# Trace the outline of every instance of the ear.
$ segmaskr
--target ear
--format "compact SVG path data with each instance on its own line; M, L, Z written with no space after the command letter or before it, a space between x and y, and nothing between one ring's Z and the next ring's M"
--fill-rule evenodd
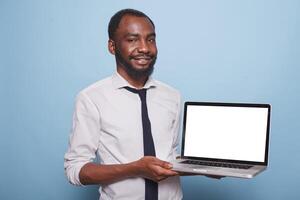
M115 42L111 39L109 39L108 42L108 49L111 54L115 55Z

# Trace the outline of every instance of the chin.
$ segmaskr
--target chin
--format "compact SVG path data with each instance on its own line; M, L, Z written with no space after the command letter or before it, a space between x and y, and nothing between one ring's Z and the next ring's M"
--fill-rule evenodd
M136 71L143 72L143 71L147 71L150 67L149 65L145 66L135 66L132 68Z
M138 67L134 67L132 66L131 68L126 70L129 75L134 78L139 78L145 76L149 76L153 73L154 67L152 66L143 67L143 68Z

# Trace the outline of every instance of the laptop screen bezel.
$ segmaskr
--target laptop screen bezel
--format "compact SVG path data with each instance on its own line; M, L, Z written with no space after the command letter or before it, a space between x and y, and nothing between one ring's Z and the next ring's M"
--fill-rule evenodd
M271 105L269 104L246 103L232 103L212 102L194 102L188 101L184 103L183 128L182 133L181 158L186 159L200 160L209 161L221 162L236 163L244 164L259 165L268 165L269 144L270 121L271 109ZM239 160L222 159L203 157L199 157L185 156L184 154L185 142L186 126L187 112L187 107L189 106L215 106L236 107L248 107L263 108L267 108L268 110L267 124L266 135L265 153L264 157L264 161L262 162L253 161Z

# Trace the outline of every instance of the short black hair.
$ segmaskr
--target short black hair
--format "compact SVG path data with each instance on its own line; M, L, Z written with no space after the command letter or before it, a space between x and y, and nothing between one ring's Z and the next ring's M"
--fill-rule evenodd
M144 17L148 19L150 21L154 28L155 28L155 26L152 20L144 13L140 11L133 9L122 9L113 15L110 20L108 27L108 31L109 39L113 39L115 35L115 33L123 17L127 15L139 17Z

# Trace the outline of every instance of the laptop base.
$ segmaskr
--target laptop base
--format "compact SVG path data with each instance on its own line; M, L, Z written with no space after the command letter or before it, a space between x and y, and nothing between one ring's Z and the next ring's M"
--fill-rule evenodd
M173 166L172 170L180 172L184 172L189 173L201 175L208 175L221 176L230 177L241 178L250 179L252 178L261 172L266 169L266 166L260 165L255 165L249 169L239 169L235 168L219 167L215 167L203 165L184 164L180 163L184 161L187 159L178 159L171 162Z

